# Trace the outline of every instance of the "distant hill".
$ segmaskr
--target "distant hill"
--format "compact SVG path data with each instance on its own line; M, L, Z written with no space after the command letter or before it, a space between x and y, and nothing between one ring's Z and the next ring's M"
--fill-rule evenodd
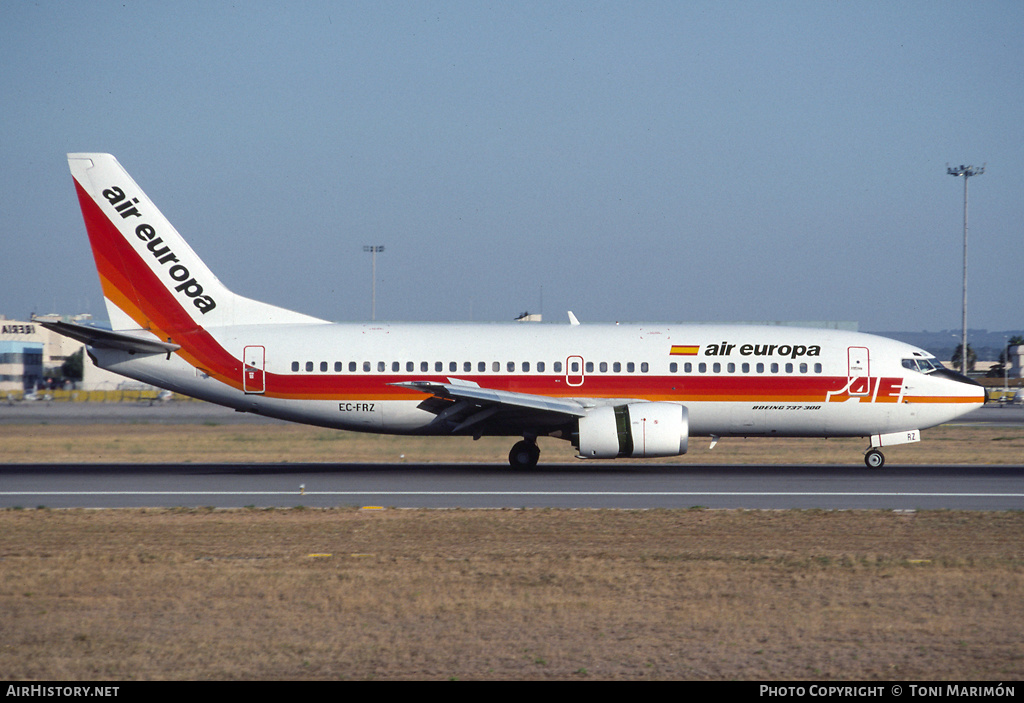
M949 361L960 342L962 330L952 330L911 332L899 331L871 332L871 333L912 344L933 353L939 360ZM997 361L1007 339L1016 335L1024 336L1024 330L992 331L968 328L968 345L975 351L978 361Z

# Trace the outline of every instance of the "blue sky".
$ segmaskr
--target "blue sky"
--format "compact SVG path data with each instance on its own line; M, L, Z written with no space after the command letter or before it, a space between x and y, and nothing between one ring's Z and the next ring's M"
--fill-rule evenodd
M370 316L370 258L363 244L384 244L378 260L377 319L401 320L507 320L527 309L561 321L569 308L583 321L854 320L866 331L960 328L963 182L946 174L946 164L986 164L986 174L970 180L970 328L1024 329L1024 2L548 2L179 2L1 3L0 24L0 313L19 318L52 311L105 313L65 157L66 151L112 152L221 279L240 294L333 320L365 320Z

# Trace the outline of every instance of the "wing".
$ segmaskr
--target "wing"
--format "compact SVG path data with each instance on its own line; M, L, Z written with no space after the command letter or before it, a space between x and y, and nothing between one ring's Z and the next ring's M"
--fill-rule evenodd
M475 383L449 378L449 383L441 383L434 381L414 381L390 384L424 393L441 402L430 403L430 399L420 406L438 415L438 422L449 425L451 434L463 433L481 425L500 426L513 433L560 425L586 415L586 410L580 402L570 399L563 399L484 388Z

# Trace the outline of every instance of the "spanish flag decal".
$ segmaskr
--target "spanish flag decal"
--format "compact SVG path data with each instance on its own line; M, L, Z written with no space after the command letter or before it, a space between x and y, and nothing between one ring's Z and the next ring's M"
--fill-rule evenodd
M699 345L671 345L670 355L686 355L688 356L697 355L699 351Z

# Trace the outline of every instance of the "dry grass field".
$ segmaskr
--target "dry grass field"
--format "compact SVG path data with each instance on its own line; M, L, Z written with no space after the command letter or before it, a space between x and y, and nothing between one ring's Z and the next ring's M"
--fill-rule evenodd
M0 510L0 670L6 680L315 679L519 679L1018 680L1024 677L1024 513L834 511L362 510L37 510ZM111 462L407 462L504 460L509 441L363 436L299 426L210 425L0 425L0 454L4 463L80 461ZM888 463L1021 463L1024 429L966 426L931 429L921 444L887 450ZM702 439L680 463L860 463L864 440L724 440L711 452ZM575 461L567 444L553 441L543 445L545 461Z
M1019 680L1024 674L1024 513L759 511L417 510L7 510L0 513L0 668L6 679L524 679Z

